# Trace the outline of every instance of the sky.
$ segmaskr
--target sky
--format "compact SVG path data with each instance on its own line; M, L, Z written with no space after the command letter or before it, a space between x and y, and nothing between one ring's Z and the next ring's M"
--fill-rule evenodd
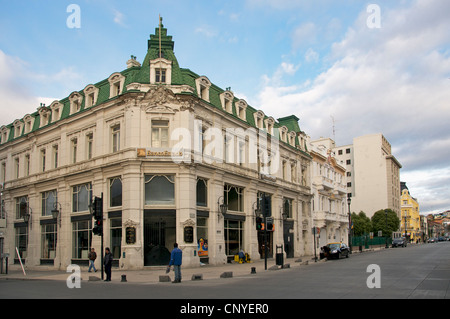
M442 212L450 208L450 0L372 0L368 2L357 0L210 0L168 1L44 0L0 0L0 127L35 111L42 102L48 105L86 87L109 77L112 73L126 69L126 62L133 54L141 63L145 56L149 37L158 25L159 14L175 43L175 52L180 66L206 76L215 84L222 88L230 87L236 97L244 99L252 106L275 118L296 114L303 131L313 140L322 137L332 137L338 146L352 144L353 138L367 134L382 133L392 145L392 153L402 165L400 178L419 202L421 214Z

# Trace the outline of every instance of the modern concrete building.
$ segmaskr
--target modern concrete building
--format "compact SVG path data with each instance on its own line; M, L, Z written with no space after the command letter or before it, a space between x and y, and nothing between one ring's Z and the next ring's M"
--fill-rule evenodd
M309 142L309 150L312 157L312 168L311 172L313 201L312 207L314 226L319 229L319 234L317 244L321 247L331 242L344 242L348 244L349 217L348 213L347 200L346 172L345 165L337 161L334 153L335 143L331 138L323 138Z
M283 245L285 257L298 257L312 254L313 248L310 178L311 157L306 150L306 134L300 130L297 117L292 116L276 119L249 105L230 90L217 87L206 77L179 66L173 50L174 43L161 24L150 37L145 57L141 63L133 56L127 62L127 68L67 96L0 128L0 180L2 184L2 216L5 226L0 232L4 251L10 254L10 261L18 262L16 250L28 267L44 265L64 269L70 264L88 265L88 252L92 247L101 254L101 237L93 234L92 215L89 208L94 196L103 197L103 221L104 247L110 247L117 266L123 269L139 269L145 266L166 265L174 242L183 250L183 266L196 266L201 262L224 264L242 249L256 259L264 256L264 232L256 229L255 218L264 213L273 220L274 230L268 233L269 256L274 256L275 245ZM262 198L268 198L268 211L262 210Z
M351 196L351 211L358 213L362 211L370 218L377 210L389 208L396 212L400 219L400 169L402 166L391 152L391 145L381 133L353 138L353 145L340 146L335 148L336 157L339 161L343 161L346 167L348 196Z

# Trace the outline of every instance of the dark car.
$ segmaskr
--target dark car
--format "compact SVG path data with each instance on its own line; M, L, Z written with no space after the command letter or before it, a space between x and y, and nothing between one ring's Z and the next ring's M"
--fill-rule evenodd
M325 252L325 256L329 259L335 258L340 259L340 258L345 256L347 259L349 256L349 248L346 244L342 243L329 243L328 245L324 247Z
M406 242L405 238L394 238L392 242L392 247L398 247L400 246L405 247L407 246L407 242Z

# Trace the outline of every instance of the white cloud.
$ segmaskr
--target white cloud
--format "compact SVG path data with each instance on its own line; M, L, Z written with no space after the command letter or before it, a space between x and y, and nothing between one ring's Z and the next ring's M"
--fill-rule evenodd
M68 94L76 89L82 80L82 76L77 73L72 67L67 67L56 73L52 74L38 74L31 71L29 64L16 57L6 55L1 49L0 51L0 81L0 107L2 114L0 125L8 125L17 119L22 118L27 114L35 112L42 102L48 105L55 100L64 98L66 96L61 96L57 98L43 97L38 97L32 92L31 85L38 82L40 87L48 87L52 86L57 87L60 92L64 91Z
M330 114L336 119L336 141L338 145L351 144L354 137L372 133L383 133L396 150L395 157L405 164L401 172L409 172L415 169L423 170L448 167L448 142L450 138L448 123L450 116L450 51L448 46L450 42L450 20L444 12L450 12L450 3L437 0L419 1L414 3L411 7L393 10L383 9L383 21L381 29L369 29L366 24L367 12L363 10L354 24L347 32L342 40L332 46L332 52L326 57L332 65L310 83L295 84L278 81L268 81L259 94L259 102L262 108L275 117L296 114L300 119L301 128L314 139L323 136L331 136L332 128ZM298 47L302 38L313 42L316 30L312 23L306 23L294 30L293 46ZM426 191L415 195L425 203L431 203L430 195ZM314 57L313 51L309 51L309 58ZM415 175L404 175L409 178Z
M125 17L123 13L118 10L114 9L113 10L114 19L113 17L114 24L115 23L119 25L124 27L126 26L125 21Z

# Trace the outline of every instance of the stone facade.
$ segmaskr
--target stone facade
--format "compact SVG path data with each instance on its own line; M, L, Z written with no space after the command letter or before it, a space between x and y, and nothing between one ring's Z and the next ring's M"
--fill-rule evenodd
M101 253L101 237L92 234L92 217L89 206L94 196L103 197L103 219L104 247L110 247L116 263L122 269L140 269L146 266L168 264L168 254L176 241L183 252L183 266L197 266L201 262L224 264L242 249L255 259L263 257L262 234L255 226L256 214L261 214L261 199L263 195L269 196L271 210L265 214L274 218L274 231L269 233L270 255L275 257L275 245L283 245L286 257L298 257L311 254L313 248L311 204L311 156L307 151L305 133L301 131L296 116L274 119L237 98L230 89L223 90L212 84L207 77L198 75L187 69L180 68L173 52L174 43L164 27L157 28L148 42L148 51L141 65L133 56L127 63L128 68L96 84L91 84L61 100L55 101L48 107L43 105L35 112L0 128L0 177L3 184L2 198L6 225L3 232L4 251L17 260L16 247L28 267L47 265L60 269L72 264L87 265L87 253L92 248ZM227 204L227 212L221 213L219 207ZM59 211L58 217L52 217L52 211Z

